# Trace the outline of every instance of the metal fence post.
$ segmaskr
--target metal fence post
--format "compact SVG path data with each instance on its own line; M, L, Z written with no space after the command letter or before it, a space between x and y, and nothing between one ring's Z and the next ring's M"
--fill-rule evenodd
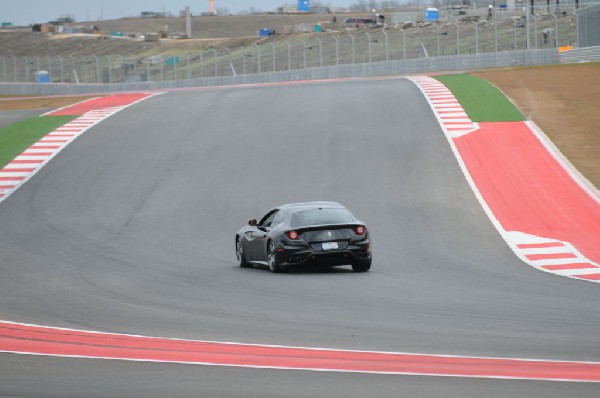
M261 55L260 46L257 44L255 44L257 51L257 73L261 73Z
M152 62L153 64L153 59L151 59L146 62L147 67L146 68L146 81L152 81L155 80L151 78L152 74L151 67Z
M436 27L436 35L437 53L438 58L441 54L440 38L440 30L439 23Z
M383 33L385 38L385 57L386 61L389 61L389 57L388 38L388 34L384 29Z
M371 37L368 32L365 32L366 37L367 35L368 45L368 62L371 63L372 61L371 41Z
M322 43L321 39L317 38L316 39L319 45L319 64L321 68L323 65Z
M112 84L112 64L110 55L107 55L107 75L109 85L111 82ZM61 83L62 81L62 71L61 73ZM62 67L61 68L62 70Z
M200 52L199 57L200 55L200 77L203 78L204 76L204 61L203 52Z
M307 65L306 60L306 44L301 38L300 40L303 46L303 69L306 69Z
M531 11L531 7L527 6L526 9L526 50L530 50L531 49L530 40L530 27Z
M217 51L213 49L209 50L214 53L214 76L216 77L218 76L218 72L217 55Z
M288 71L291 71L291 45L289 41L287 39L286 41L287 45L288 65Z
M18 78L17 65L17 58L16 56L12 56L13 60L13 82L17 82Z
M356 63L355 62L355 43L354 38L349 32L348 35L350 37L351 41L351 49L352 57L351 55L352 60L352 64Z
M191 79L192 75L191 76L190 58L190 53L186 52L185 51L186 59L186 64L187 70L186 77L187 79Z
M457 45L456 54L459 55L460 55L460 31L458 23L452 22L452 24L456 26L456 33L457 37L456 41Z
M27 57L24 57L25 67L25 82L29 82L29 61Z
M225 47L226 52L227 50L228 55L228 59L231 71L232 71L232 74L234 77L237 76L234 65L233 66L232 55L231 51L229 48Z
M400 29L402 33L403 41L403 60L406 60L406 33L404 29Z
M554 14L551 13L550 15L554 18L555 25L554 38L554 48L558 48L559 31L558 30L558 17Z
M53 77L52 71L52 67L51 58L50 56L46 56L46 58L48 65L48 74L49 82L53 82L53 80L52 75Z
M335 49L336 61L336 65L339 65L339 40L336 36L332 36L335 41Z
M96 77L96 83L100 83L101 78L100 77L100 72L99 57L94 54L95 61Z
M240 46L241 51L242 55L242 74L245 75L246 75L246 54L244 46Z
M534 38L535 44L534 48L537 49L538 49L538 36L537 19L538 19L536 15L533 15L534 25Z
M177 77L178 73L177 65L179 60L179 57L175 55L173 55L169 58L171 58L173 65L173 81L177 81ZM134 66L134 76L135 74L135 64Z
M268 43L272 46L272 71L275 72L276 70L276 62L275 45L271 42Z
M478 54L479 52L479 31L477 22L473 21L473 23L475 27L475 54Z
M499 51L498 44L498 38L497 25L495 21L494 22L494 34L495 52L497 53Z

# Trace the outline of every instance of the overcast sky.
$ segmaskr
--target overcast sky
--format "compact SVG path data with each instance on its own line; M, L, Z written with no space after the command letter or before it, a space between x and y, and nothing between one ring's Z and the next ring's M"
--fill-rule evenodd
M165 11L177 16L181 10L188 6L195 15L208 10L210 0L72 0L0 0L0 22L11 22L16 25L28 25L32 23L38 23L47 22L63 16L70 15L74 16L76 21L97 20L101 18L106 19L112 19L130 16L138 16L141 11ZM286 3L290 5L296 5L298 0L215 0L215 8L227 8L232 13L247 10L253 6L256 10L273 11L278 7ZM356 2L355 0L326 0L321 3L333 6L346 7Z

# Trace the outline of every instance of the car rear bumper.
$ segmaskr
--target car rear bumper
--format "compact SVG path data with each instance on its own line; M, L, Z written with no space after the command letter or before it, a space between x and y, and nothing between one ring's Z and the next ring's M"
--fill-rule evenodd
M311 265L336 266L366 263L371 261L371 246L369 240L364 240L345 247L339 250L322 250L315 249L315 244L308 248L304 247L299 248L291 246L285 246L279 249L276 253L276 257L277 261L282 267L287 268L294 266Z

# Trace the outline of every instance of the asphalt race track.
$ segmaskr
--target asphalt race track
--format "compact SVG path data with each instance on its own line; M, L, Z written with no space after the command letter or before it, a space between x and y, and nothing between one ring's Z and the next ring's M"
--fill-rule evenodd
M483 212L463 176L445 138L416 85L403 78L257 87L221 88L171 92L148 99L114 115L81 136L0 206L0 319L60 327L177 338L325 348L576 361L600 361L600 291L596 284L563 278L534 270L516 258ZM339 397L372 395L378 397L597 397L600 387L593 383L384 375L242 368L31 356L0 353L0 396L89 397L205 397ZM349 267L271 274L264 268L239 269L234 255L234 233L250 219L259 217L276 204L313 200L340 201L369 226L375 244L372 272L354 275Z

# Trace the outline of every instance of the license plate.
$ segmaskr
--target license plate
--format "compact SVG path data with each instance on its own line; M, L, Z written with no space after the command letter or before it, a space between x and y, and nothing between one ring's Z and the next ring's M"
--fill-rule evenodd
M336 242L323 242L322 245L322 249L325 250L331 250L338 249L338 243Z

